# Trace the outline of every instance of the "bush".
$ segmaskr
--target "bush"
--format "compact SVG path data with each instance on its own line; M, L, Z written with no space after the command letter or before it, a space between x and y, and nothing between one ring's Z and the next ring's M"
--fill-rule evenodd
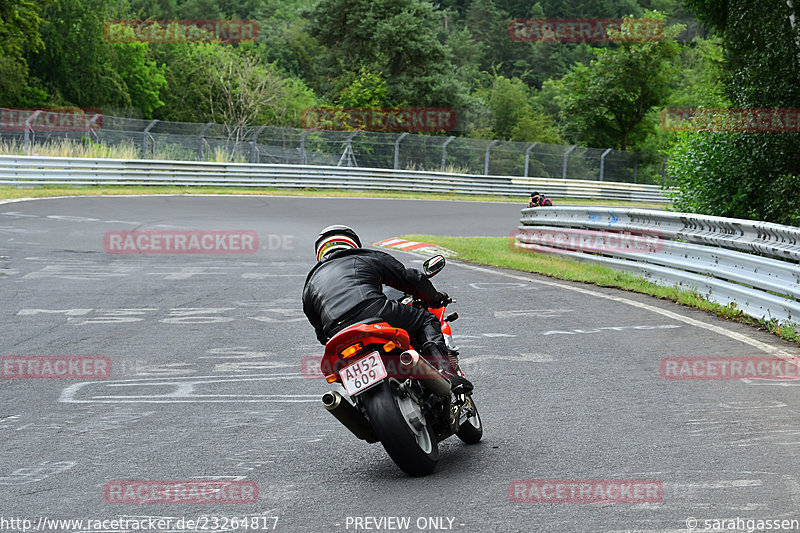
M677 190L672 196L673 210L747 219L762 220L783 224L800 225L800 169L796 162L796 134L725 132L694 132L679 135L677 142L670 148L667 173Z

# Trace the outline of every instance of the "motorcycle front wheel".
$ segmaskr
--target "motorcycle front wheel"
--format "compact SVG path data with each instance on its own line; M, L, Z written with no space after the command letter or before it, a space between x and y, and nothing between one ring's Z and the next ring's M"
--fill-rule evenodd
M456 434L458 438L467 444L475 444L481 440L483 433L483 428L481 419L476 406L471 396L467 396L466 399L465 413L462 417L458 432Z
M384 382L364 394L362 400L373 427L375 434L393 461L407 474L414 477L428 475L434 470L439 458L438 444L434 432L426 420L418 404L410 398L401 398L392 392L388 382Z

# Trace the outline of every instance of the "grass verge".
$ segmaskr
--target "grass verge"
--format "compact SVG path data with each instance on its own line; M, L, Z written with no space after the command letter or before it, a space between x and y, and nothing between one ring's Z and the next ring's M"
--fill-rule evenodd
M60 196L152 194L197 194L245 195L346 197L365 198L388 198L475 201L503 202L520 204L520 208L527 206L527 196L471 195L467 194L388 191L359 191L328 189L298 189L252 188L206 187L167 186L86 186L82 187L48 186L21 188L0 185L0 199L34 198ZM556 202L565 205L589 205L659 209L666 209L666 204L561 198Z
M704 310L723 318L752 326L772 333L784 339L800 345L800 334L795 326L779 323L775 320L767 321L753 318L746 315L740 310L708 301L696 291L658 285L626 272L619 272L603 266L580 263L566 258L513 249L510 247L509 238L497 237L446 237L426 235L407 235L400 238L435 244L456 252L458 259L467 262L539 274L558 279L585 283L605 287L612 287L640 293L672 301L685 306Z

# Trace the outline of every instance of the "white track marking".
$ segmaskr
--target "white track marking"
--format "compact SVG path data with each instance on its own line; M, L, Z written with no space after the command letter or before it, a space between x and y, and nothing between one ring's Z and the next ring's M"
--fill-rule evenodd
M242 376L222 376L216 375L204 376L130 379L110 381L91 381L76 383L64 388L58 401L62 403L236 403L259 402L297 403L313 403L319 401L319 394L219 394L198 393L197 388L203 385L238 382L275 381L306 379L305 377L294 373L279 373ZM104 390L113 389L122 390L127 387L135 387L140 389L146 387L156 387L162 389L145 394L128 395L124 394L103 394ZM86 399L78 398L77 393L87 387L91 390L99 389ZM164 386L173 388L165 393Z
M585 288L547 280L536 279L524 275L490 269L460 262L451 262L459 267L490 274L502 276L508 278L571 291L591 296L605 299L647 310L690 325L707 330L751 346L763 352L782 358L794 360L796 356L776 346L770 345L752 338L744 334L728 330L720 326L714 325L645 303L618 296L603 293Z

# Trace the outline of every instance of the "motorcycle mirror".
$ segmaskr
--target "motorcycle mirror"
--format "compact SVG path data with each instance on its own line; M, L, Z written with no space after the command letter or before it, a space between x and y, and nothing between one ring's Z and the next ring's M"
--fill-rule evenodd
M446 263L445 259L443 255L437 255L430 258L423 263L423 271L429 278L432 277L443 269Z

